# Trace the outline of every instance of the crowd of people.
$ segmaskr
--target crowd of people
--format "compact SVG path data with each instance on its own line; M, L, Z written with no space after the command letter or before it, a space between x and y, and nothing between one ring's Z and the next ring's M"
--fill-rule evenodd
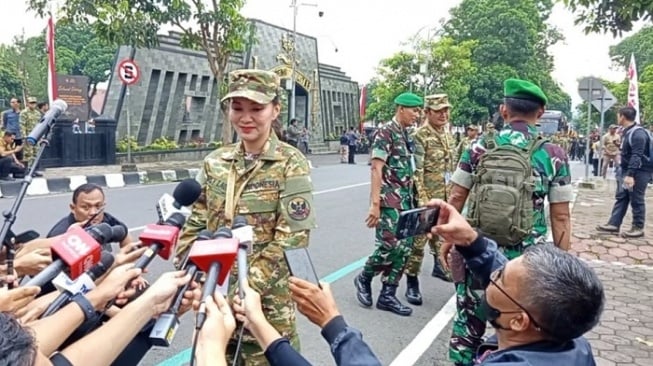
M399 282L406 275L406 299L413 307L423 305L419 278L427 242L435 262L431 275L451 283L456 293L456 311L448 355L454 365L594 365L590 343L582 336L598 323L605 301L604 289L596 273L583 261L568 253L571 233L569 205L573 195L567 153L562 147L538 137L536 124L548 101L540 87L525 80L509 79L504 82L504 99L499 111L507 125L499 131L488 125L480 136L478 126L468 126L466 140L456 143L449 130L450 101L446 93L423 97L405 92L394 98L396 116L378 129L371 142L371 184L370 205L365 224L376 231L376 248L354 280L356 301L369 308L375 301L370 283L381 274L382 288L376 300L377 310L410 317L413 308L402 303L396 293ZM381 365L359 330L347 325L327 284L311 283L291 276L284 259L284 250L307 247L316 222L309 163L299 148L296 121L284 135L276 125L281 109L279 76L262 70L233 70L229 75L229 88L223 100L228 103L228 117L240 140L208 154L197 177L202 192L185 220L174 255L178 270L164 274L150 284L133 264L148 250L128 236L112 239L121 244L112 266L91 291L74 295L69 304L46 316L41 315L60 292L55 286L6 288L0 292L0 365L88 365L136 365L152 346L148 337L155 318L169 309L178 290L186 285L179 312L206 314L206 321L196 323L193 365L281 365L310 365L301 353L296 310L319 326L337 365ZM217 292L201 295L207 276L191 278L184 268L185 259L203 231L217 232L219 228L232 226L239 215L254 229L245 280L239 281L239 265L233 267L226 297ZM73 194L70 214L56 223L47 238L13 242L16 255L13 274L2 268L2 281L17 286L20 278L36 275L52 262L49 247L74 227L105 224L126 227L120 220L105 211L106 199L100 186L82 185ZM626 108L619 112L624 134L634 133L621 148L623 183L611 221L602 230L619 229L624 203L638 204L643 180L652 174L641 168L647 139L632 123L632 113ZM427 234L398 240L397 223L403 211L425 206L439 211ZM553 242L549 242L544 200L548 200ZM495 330L493 337L485 337L487 321ZM2 260L7 259L7 245L3 245Z

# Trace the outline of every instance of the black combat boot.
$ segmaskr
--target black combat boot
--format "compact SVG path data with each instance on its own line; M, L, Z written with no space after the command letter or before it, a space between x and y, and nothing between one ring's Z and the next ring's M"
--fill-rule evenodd
M422 305L423 300L420 292L419 285L419 281L417 276L411 276L407 275L407 287L405 295L409 303L415 305Z
M382 289L377 301L376 308L382 310L389 311L402 316L410 316L412 313L412 309L402 304L396 297L396 293L397 285L383 284Z
M362 272L357 276L355 277L354 282L357 292L357 299L362 306L369 307L373 305L371 285L371 281L372 279L366 276Z
M440 279L446 282L452 282L451 278L450 277L443 269L440 262L438 257L434 255L434 266L432 272L432 276Z

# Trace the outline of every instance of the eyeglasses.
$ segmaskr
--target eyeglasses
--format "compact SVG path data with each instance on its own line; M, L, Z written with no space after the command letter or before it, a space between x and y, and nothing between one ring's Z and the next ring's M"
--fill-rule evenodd
M499 311L498 310L499 314L495 314L497 317L502 314L518 313L522 312L526 313L537 331L542 331L546 333L550 333L543 327L539 324L528 310L508 294L504 289L500 287L496 281L502 276L502 273L505 268L505 264L504 266L499 268L490 274L489 282L494 286L514 304L522 310L520 311Z

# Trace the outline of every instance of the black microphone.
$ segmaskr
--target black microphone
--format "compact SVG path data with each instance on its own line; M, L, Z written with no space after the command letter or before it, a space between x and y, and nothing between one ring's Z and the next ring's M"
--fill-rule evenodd
M177 185L173 192L172 196L166 193L158 200L156 207L160 222L165 222L172 214L177 212L182 214L186 217L190 214L190 210L186 208L195 202L201 194L201 185L194 179L185 179Z
M69 303L74 295L78 293L85 294L94 288L94 281L106 273L110 269L114 262L115 258L110 252L102 251L100 262L99 262L76 280L74 281L66 281L62 285L55 284L61 293L49 306L40 318L46 317L54 313Z
M167 312L160 315L153 327L150 333L150 341L154 346L169 347L172 342L180 323L177 314L181 306L184 294L190 286L190 282L179 288L176 294L175 299ZM191 276L191 281L194 281L198 271L198 267L193 263L187 261L188 255L182 268L186 268L186 274ZM208 230L202 230L198 235L196 242L211 240L214 234Z
M75 279L91 268L95 264L99 262L102 250L101 246L107 244L107 240L111 238L111 226L104 223L84 229L77 227L72 227L65 233L56 237L57 241L51 245L52 254L54 261L42 271L27 282L24 286L37 286L42 287L56 277L60 272L65 271L69 273L71 279Z
M144 246L149 246L148 250L136 261L134 267L142 269L148 266L157 254L165 260L168 260L171 254L175 252L175 248L180 230L183 226L185 222L185 217L180 212L174 212L162 225L154 224L147 225L139 237L140 240Z
M32 130L29 134L26 139L28 144L32 145L36 145L40 139L44 137L55 122L68 108L67 103L62 100L58 99L53 101L48 111L43 116L39 122Z
M238 276L239 292L239 297L244 300L245 296L244 284L247 279L248 271L248 267L247 258L248 254L251 250L253 239L253 228L248 224L247 219L243 216L236 216L233 221L232 228L233 236L239 240L239 247L237 255Z

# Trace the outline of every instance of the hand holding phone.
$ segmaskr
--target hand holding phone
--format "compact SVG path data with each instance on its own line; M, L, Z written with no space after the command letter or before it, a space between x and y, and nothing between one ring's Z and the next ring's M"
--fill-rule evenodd
M430 232L431 228L437 224L439 213L439 207L422 207L401 212L399 218L395 235L398 240L401 240L412 237L425 234Z
M290 271L290 275L314 284L321 288L318 277L316 273L309 255L307 248L298 248L294 249L288 249L284 251L284 257Z

